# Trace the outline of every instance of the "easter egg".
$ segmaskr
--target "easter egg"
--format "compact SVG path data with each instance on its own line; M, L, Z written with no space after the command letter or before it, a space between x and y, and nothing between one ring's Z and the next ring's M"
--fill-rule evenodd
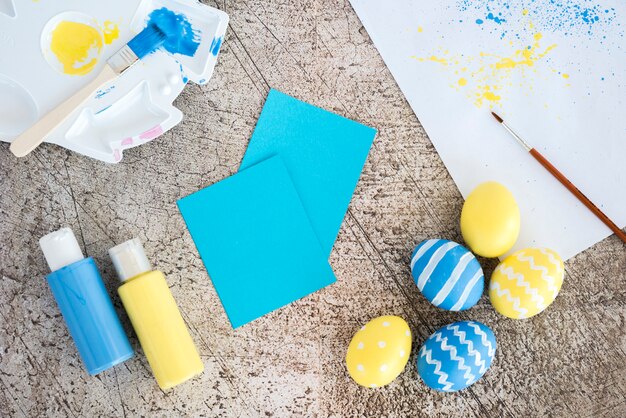
M528 248L516 252L504 259L496 268L492 274L489 289L490 300L495 309L504 316L516 319L529 318L541 312L554 301L561 287L564 276L564 270L563 263L559 255L554 250L539 248Z
M411 261L411 269L413 278L419 290L431 303L440 308L452 311L461 311L469 308L477 303L483 293L484 285L484 277L482 269L478 261L471 252L456 242L440 239L430 239L422 242L414 249Z
M419 375L427 386L438 391L451 392L464 389L473 384L484 375L491 365L496 351L496 339L492 331L484 324L474 321L463 321L448 325L440 329L427 339L418 354L417 365Z
M460 223L462 235L466 243L473 252L484 257L498 257L504 254L512 248L518 237L520 229L520 212L514 197L506 187L496 182L487 182L481 184L470 193L463 206Z
M384 386L393 381L403 370L409 358L412 342L411 332L407 323L401 318L397 316L381 316L370 321L357 332L352 339L347 350L346 361L348 372L355 382L362 386L374 388Z

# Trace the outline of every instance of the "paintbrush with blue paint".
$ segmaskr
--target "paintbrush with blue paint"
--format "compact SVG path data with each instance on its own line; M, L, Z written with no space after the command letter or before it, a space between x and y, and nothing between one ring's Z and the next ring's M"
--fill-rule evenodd
M163 30L156 25L149 25L138 34L108 60L105 66L96 78L54 109L45 115L32 126L21 134L12 142L10 149L13 154L18 157L26 156L40 144L48 134L65 121L76 109L81 107L99 89L121 75L134 64L154 51L162 45L166 39L166 35Z

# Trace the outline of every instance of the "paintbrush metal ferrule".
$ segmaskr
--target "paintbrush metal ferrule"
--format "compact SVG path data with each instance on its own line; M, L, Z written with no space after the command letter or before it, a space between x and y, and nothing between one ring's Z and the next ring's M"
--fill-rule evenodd
M528 152L533 148L526 142L510 128L507 123L503 121L501 124L516 140L524 149Z
M506 122L498 115L494 112L490 112L496 120L510 133L523 148L528 152L533 148L518 135L514 132Z
M138 57L128 45L124 45L121 49L112 56L107 62L110 67L114 70L117 75L120 75L138 61L139 59Z
M157 48L162 45L166 38L166 34L156 25L150 25L145 28L118 51L107 61L108 65L113 69L115 73L119 76L138 61L154 51Z

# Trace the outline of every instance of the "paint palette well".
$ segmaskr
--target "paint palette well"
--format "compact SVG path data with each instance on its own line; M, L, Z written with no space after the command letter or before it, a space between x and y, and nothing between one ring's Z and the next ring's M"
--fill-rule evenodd
M79 109L49 135L46 140L87 156L107 162L118 162L122 157L123 150L145 143L178 124L182 119L182 113L172 104L189 80L204 84L210 77L216 63L219 45L227 28L228 16L223 12L193 1L165 0L109 0L105 2L85 2L77 0L67 0L55 2L14 2L0 0L0 26L4 30L0 34L0 57L12 57L8 60L0 59L0 140L9 142L41 117L97 76L108 59L145 27L149 13L158 9L164 9L186 20L198 45L194 53L188 55L159 51L148 56L125 72L122 76L99 90Z
M157 15L160 10L167 9L175 10L178 19L186 26L181 37L188 41L189 47L183 49L178 45L185 44L176 39L177 47L162 49L156 53L167 53L173 56L183 67L185 74L190 80L203 85L210 79L215 65L215 61L223 40L223 35L226 29L227 21L220 13L207 13L192 3L175 0L154 0L142 3L131 24L133 31L138 32L142 30L151 17ZM217 34L214 36L206 36L202 34Z
M21 86L11 79L0 74L0 137L5 136L9 137L17 135L37 120L37 109L34 101L28 92Z
M104 36L96 18L80 12L70 11L57 14L48 21L42 31L41 40L41 50L47 63L56 71L62 74L75 75L85 75L92 71L101 57L102 49L105 44Z

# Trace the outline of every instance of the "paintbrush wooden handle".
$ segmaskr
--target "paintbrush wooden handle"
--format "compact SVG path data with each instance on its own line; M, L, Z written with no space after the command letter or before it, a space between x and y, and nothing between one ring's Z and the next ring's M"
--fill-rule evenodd
M591 201L570 181L540 153L532 147L529 152L533 157L557 179L591 211L623 241L626 243L626 234L614 223Z
M22 157L27 155L39 145L52 131L66 120L75 110L79 108L104 84L116 78L117 74L107 63L98 76L69 98L41 118L36 123L21 134L11 143L10 149L13 154L18 157Z

